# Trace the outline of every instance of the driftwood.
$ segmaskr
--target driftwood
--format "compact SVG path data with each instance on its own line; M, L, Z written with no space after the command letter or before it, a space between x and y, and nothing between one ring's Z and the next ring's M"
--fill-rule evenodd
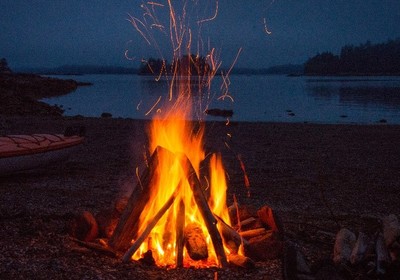
M216 226L217 222L213 214L210 209L207 201L201 188L199 180L193 167L188 158L184 155L182 155L182 164L185 170L187 170L187 177L197 205L202 216L212 241L214 249L221 267L227 267L228 263L224 249L221 236Z
M179 267L183 267L183 260L184 240L185 216L185 205L182 199L179 201L178 210L176 224L176 266Z
M131 258L132 256L151 232L151 231L157 223L171 206L175 200L176 197L180 188L178 187L164 205L157 213L148 223L142 234L138 237L123 257L123 262L128 262Z
M208 257L208 249L207 245L206 238L199 224L195 223L189 223L185 228L184 232L185 238L185 246L190 257L194 260L206 260Z
M337 233L334 248L334 255L333 260L335 264L344 264L350 261L350 258L352 253L352 249L356 241L356 237L354 233L349 230L345 228L343 228Z
M114 250L123 251L127 249L132 239L136 239L137 235L138 225L139 218L150 196L152 185L151 183L156 172L159 162L159 157L161 154L171 156L171 153L167 150L161 147L157 147L151 157L149 162L149 166L147 167L141 177L139 182L133 191L112 236L110 238L108 243Z

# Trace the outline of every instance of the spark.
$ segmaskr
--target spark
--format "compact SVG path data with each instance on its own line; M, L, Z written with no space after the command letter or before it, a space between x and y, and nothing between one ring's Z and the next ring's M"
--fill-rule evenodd
M141 106L143 100L139 100L141 101L137 104L136 109L138 112L140 110L140 106Z
M200 19L197 23L199 24L210 21L214 20L217 16L218 12L218 0L216 0L216 5L214 15L212 17L201 20Z
M134 17L129 14L128 13L129 19L127 19L133 26L141 35L150 46L151 44L149 40L142 30L139 27L137 23L137 22L141 24L146 30L146 25L141 21L138 19Z
M266 22L266 18L263 18L264 28L264 30L266 34L271 35L272 33L272 32L268 30Z
M128 55L129 51L130 50L125 50L124 55L126 59L131 61L135 60L136 57L134 56L135 57L131 57Z
M148 6L149 5L155 6L164 7L164 4L159 3L155 2L147 2Z
M149 110L145 115L146 116L150 114L150 113L157 105L161 100L162 99L162 95L161 97L160 95L158 99L155 103Z

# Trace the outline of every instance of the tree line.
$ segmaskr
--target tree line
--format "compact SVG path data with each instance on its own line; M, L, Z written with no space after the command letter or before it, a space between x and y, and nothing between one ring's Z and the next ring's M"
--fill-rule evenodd
M320 53L306 61L304 68L304 74L313 75L313 74L322 75L381 75L385 74L390 75L396 75L400 74L400 38L397 39L378 44L373 44L369 41L358 46L349 45L343 46L339 55L334 55L333 53L329 52Z
M157 75L161 74L172 75L175 73L185 76L202 76L207 75L211 73L212 69L205 57L192 54L190 55L185 55L180 58L174 59L172 63L168 63L168 61L161 59L150 58L142 63L139 69L139 75Z

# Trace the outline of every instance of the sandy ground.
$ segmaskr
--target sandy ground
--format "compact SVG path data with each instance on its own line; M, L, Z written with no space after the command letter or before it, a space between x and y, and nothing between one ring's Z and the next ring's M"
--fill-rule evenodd
M229 179L228 199L230 204L234 193L241 204L253 205L257 207L268 204L278 213L284 224L286 238L293 241L313 264L331 256L333 248L333 237L328 233L335 234L340 227L347 227L355 231L371 231L375 229L383 216L393 213L400 216L400 149L398 143L400 136L400 126L384 125L337 125L262 123L231 123L228 127L223 123L215 122L206 124L205 145L206 152L221 152ZM136 185L135 167L143 167L143 153L147 148L146 121L122 119L72 118L56 117L24 117L2 116L0 134L62 133L67 126L86 127L86 141L66 162L33 171L0 177L0 279L215 279L216 275L221 279L281 279L281 260L258 263L255 270L186 269L182 270L171 270L144 267L136 264L122 264L119 260L79 247L69 238L67 225L75 213L86 210L96 213L110 206L122 188ZM248 197L238 156L243 160L250 183L250 197Z

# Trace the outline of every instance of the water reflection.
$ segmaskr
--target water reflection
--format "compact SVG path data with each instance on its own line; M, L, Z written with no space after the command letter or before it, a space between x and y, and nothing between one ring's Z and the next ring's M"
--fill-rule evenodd
M400 108L400 81L396 79L370 79L366 78L364 79L312 79L306 80L307 85L306 88L311 96L318 100L328 100L337 99L340 104L346 106L375 107L382 107L391 110L395 110Z

